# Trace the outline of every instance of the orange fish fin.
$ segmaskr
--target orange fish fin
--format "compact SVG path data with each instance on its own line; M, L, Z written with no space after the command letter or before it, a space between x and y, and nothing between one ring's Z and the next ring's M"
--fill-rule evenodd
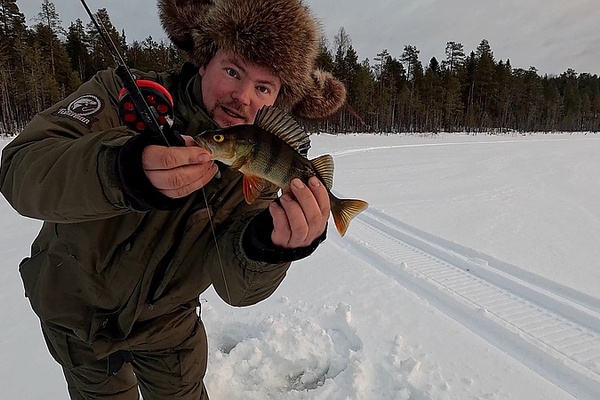
M354 199L343 199L333 198L331 204L331 210L336 227L341 236L344 236L349 226L351 220L357 215L368 207L368 203L362 200Z
M268 182L262 178L252 175L248 175L244 174L243 177L243 194L245 199L248 204L252 204L260 194L265 187Z
M328 154L325 154L314 159L310 161L313 167L327 188L330 190L333 186L334 161L332 156Z

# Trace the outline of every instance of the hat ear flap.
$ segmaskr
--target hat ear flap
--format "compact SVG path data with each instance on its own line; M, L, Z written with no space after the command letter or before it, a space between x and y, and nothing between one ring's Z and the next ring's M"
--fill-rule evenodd
M292 108L292 113L308 120L316 120L331 116L343 106L346 99L346 89L343 83L334 77L331 73L317 69L311 74L312 82L308 82L307 94Z

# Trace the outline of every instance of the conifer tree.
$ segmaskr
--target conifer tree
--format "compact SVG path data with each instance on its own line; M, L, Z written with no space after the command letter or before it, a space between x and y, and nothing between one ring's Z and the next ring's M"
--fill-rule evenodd
M86 33L82 20L78 18L75 22L70 24L66 37L65 48L70 61L71 70L75 71L80 81L86 81L93 75L94 71L90 58L88 50L88 46L89 40Z
M571 131L575 130L600 131L600 78L596 75L569 70L557 76L540 76L535 66L528 69L512 68L510 60L495 61L490 44L485 38L467 57L462 43L447 41L445 49L445 59L440 62L432 56L424 69L419 58L421 52L414 46L405 44L403 53L396 60L386 49L375 55L372 64L367 57L361 62L348 34L342 26L335 36L333 49L329 50L326 38L321 41L317 67L332 73L346 85L348 95L346 104L337 115L322 123L316 124L315 129L326 129L330 131L378 131L382 132L455 130L504 132L512 130L529 131ZM116 66L108 47L93 24L84 25L80 20L70 23L67 33L63 30L59 16L51 0L40 0L41 10L32 27L27 26L15 0L0 0L0 134L15 133L37 112L64 97L99 70ZM149 37L129 43L124 31L112 26L107 9L99 9L95 16L106 28L111 39L130 67L145 70L163 71L179 67L184 61L175 45Z
M410 85L409 92L408 115L408 130L412 132L418 130L418 120L420 119L420 115L418 111L420 107L420 100L418 90L419 89L418 85L423 75L423 68L419 58L420 51L414 46L410 45L405 45L400 59L406 65L407 77Z
M102 38L102 34L91 21L87 26L86 34L89 41L88 48L92 64L95 68L97 70L105 69L109 67L115 67L115 62L111 53L111 49L107 45ZM108 33L108 37L114 44L121 56L125 54L123 43L124 39L122 36L114 26L110 20L110 16L105 8L101 8L94 15L97 20L104 28Z
M14 133L23 125L28 116L24 114L16 101L15 96L20 90L22 72L24 68L24 51L28 34L24 16L19 10L16 0L0 0L0 135L6 135Z
M446 43L445 51L446 59L442 63L442 67L448 69L451 73L456 74L458 69L462 67L464 63L465 59L464 46L460 43L451 41Z
M329 49L327 39L323 36L320 41L319 46L319 53L317 58L316 63L317 68L330 72L334 69L334 62L333 57Z
M38 32L41 36L41 40L45 40L49 50L50 56L50 63L52 74L56 76L55 58L54 54L56 46L56 40L59 34L65 34L64 29L61 25L61 21L53 3L48 0L42 0L41 10L36 19L38 22Z

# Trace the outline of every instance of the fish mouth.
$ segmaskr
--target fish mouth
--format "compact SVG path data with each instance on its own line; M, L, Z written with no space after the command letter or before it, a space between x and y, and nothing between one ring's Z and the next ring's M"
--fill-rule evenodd
M207 150L211 153L211 157L214 153L214 151L211 147L209 141L208 141L202 137L203 135L210 134L210 131L206 131L202 133L194 138L194 142L195 141L197 145Z

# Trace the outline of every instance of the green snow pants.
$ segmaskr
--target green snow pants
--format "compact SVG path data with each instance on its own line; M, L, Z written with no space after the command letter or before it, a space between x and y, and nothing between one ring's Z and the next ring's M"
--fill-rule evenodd
M103 359L97 360L91 346L75 337L64 333L42 323L42 330L49 350L54 359L61 365L68 387L70 398L76 400L108 399L121 400L137 400L140 392L144 400L182 399L187 400L209 400L203 382L203 378L206 370L207 344L206 334L202 323L194 311L187 315L172 334L158 340L152 340L152 345L148 346L139 343Z

